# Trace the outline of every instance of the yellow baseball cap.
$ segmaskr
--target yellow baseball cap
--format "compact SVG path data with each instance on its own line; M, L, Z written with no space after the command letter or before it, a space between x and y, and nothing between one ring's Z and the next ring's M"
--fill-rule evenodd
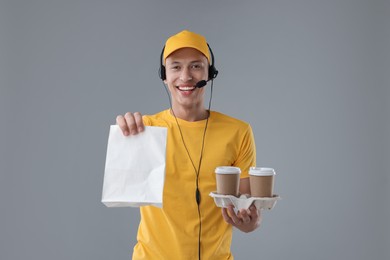
M183 30L167 39L164 50L163 57L163 62L165 63L166 58L175 51L182 48L188 47L197 49L199 51L205 55L211 65L209 50L206 39L205 37L199 34L194 33L187 30Z

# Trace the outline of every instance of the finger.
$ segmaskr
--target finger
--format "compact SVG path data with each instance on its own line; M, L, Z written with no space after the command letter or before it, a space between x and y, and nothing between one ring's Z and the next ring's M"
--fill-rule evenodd
M144 126L141 113L137 112L135 112L134 115L135 120L137 127L138 132L142 132L144 130Z
M230 216L234 223L235 224L239 225L240 223L241 225L242 221L241 219L237 217L236 213L235 213L232 205L231 204L228 208L228 212Z
M242 209L240 212L240 216L242 219L243 223L249 223L251 220L250 214L249 216L246 209Z
M249 210L249 214L254 215L258 215L258 211L256 207L257 206L251 205L253 206L250 206Z
M127 126L129 130L129 133L132 134L137 134L138 132L137 127L134 116L132 113L128 112L127 112L124 117L126 121Z
M253 204L249 209L249 213L252 219L253 220L257 220L260 216L260 212Z
M227 212L227 209L226 208L222 208L222 215L225 221L229 224L234 225L233 221L232 220L229 216Z
M119 126L122 131L122 132L125 136L129 135L129 130L125 120L123 116L122 115L118 115L116 118L116 122L118 126Z

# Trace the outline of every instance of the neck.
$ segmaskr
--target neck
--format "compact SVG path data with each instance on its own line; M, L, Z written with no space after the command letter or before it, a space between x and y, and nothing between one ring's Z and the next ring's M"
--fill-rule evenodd
M188 108L184 107L173 106L172 109L176 117L186 121L192 122L207 119L209 115L209 111L206 110L203 106L195 107Z

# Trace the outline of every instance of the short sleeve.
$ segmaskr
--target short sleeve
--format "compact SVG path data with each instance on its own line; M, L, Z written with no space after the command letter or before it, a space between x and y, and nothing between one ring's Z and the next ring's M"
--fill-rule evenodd
M147 126L152 126L152 123L149 117L150 116L144 115L142 117L144 125Z
M256 166L256 149L255 142L251 126L249 124L243 135L241 139L241 143L237 159L234 164L234 166L239 167L241 170L241 178L245 178L249 177L249 168L253 166Z

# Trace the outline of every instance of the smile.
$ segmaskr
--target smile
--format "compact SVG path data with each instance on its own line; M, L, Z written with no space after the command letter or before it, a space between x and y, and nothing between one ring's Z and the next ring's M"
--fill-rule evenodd
M176 86L177 89L181 91L192 91L196 89L196 87L194 86L184 86L186 87L182 86Z

